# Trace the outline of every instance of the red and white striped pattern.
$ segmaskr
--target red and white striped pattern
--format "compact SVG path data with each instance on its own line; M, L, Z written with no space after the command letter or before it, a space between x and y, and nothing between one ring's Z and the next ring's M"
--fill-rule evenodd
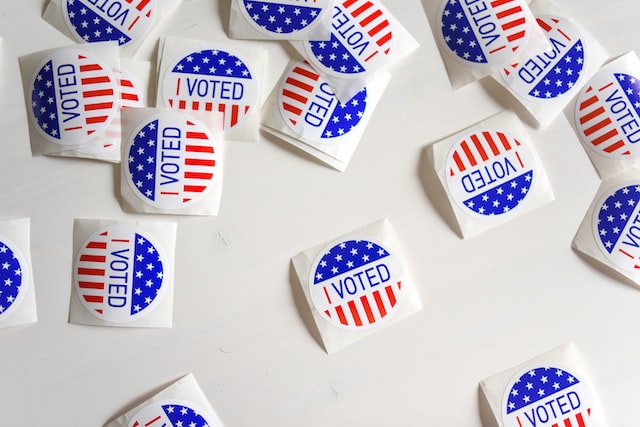
M526 6L522 0L492 0L490 5L495 15L498 24L504 32L507 43L493 48L487 53L492 54L508 48L515 52L521 47L521 41L526 37L529 30L529 25L525 11Z
M307 107L318 81L320 77L308 64L301 64L295 66L287 76L282 86L280 99L282 108L286 116L286 120L288 120L295 126L303 112L307 111Z
M94 239L88 242L82 250L76 266L76 274L80 298L84 301L84 304L92 307L98 314L103 314L104 294L105 287L107 264L108 230L99 235L100 239Z
M152 17L153 10L155 1L151 0L124 0L129 4L133 5L135 9L138 13L129 26L128 24L127 30L131 30L139 23L140 19L146 18L149 19Z
M464 139L451 154L452 165L449 171L450 176L454 176L491 159L499 157L505 153L515 149L522 144L515 138L508 136L502 132L496 131L484 131L479 133L475 133ZM521 165L522 167L522 160L520 160Z
M223 125L223 129L229 129L239 125L249 113L251 106L234 103L230 104L214 102L204 102L181 98L175 97L168 98L169 107L181 110L198 111L205 111L209 112L213 111L217 111L223 114L224 120Z
M324 313L331 318L337 319L341 325L353 327L359 327L373 325L389 315L397 303L398 294L401 290L401 283L399 280L395 286L388 285L381 289L365 294L341 304L334 305L325 287L325 293L328 304L332 305L331 309L327 309Z
M364 62L368 62L372 58L380 51L387 55L389 54L392 45L393 35L392 27L386 14L376 0L345 0L342 4L343 7L352 18L357 21L360 27L373 39L380 49L374 52L364 59Z

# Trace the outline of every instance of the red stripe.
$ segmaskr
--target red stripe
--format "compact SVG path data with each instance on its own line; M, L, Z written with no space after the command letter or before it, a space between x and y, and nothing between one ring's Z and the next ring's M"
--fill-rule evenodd
M185 160L185 165L194 166L215 166L215 160L199 159L188 158L186 159Z
M94 249L106 249L107 247L107 243L105 242L89 242L89 245L88 243L87 248Z
M83 289L97 289L99 290L104 289L104 283L100 282L79 281L79 287Z
M571 427L572 425L571 420L568 418L566 418L563 420L565 427Z
M113 89L101 89L103 90L99 90L87 91L83 92L83 97L86 98L104 96L112 96L114 93Z
M329 294L326 287L323 287L324 292L326 297L329 304L332 304L332 302Z
M161 417L160 415L158 416L145 424L145 427L147 427L153 423L154 423L162 418Z
M296 92L286 89L284 89L282 93L285 96L293 99L301 103L305 104L308 100L308 98L301 95Z
M114 106L112 102L104 102L102 103L87 104L83 107L85 111L92 111L99 110L110 109Z
M83 295L84 300L90 303L103 303L104 299L102 296L87 295Z
M598 97L596 96L591 96L593 97L589 98L581 103L580 106L580 110L584 110L586 108L590 106L598 101Z
M578 423L578 427L585 427L585 423L581 412L580 412L576 414L576 419Z
M99 276L103 276L105 275L105 271L104 269L90 268L78 268L78 271L77 271L79 275Z
M205 186L186 185L184 186L184 190L185 192L196 193L201 193L206 190L207 187Z
M199 132L187 131L186 135L187 139L191 139L208 140L208 138L207 134L203 132ZM194 147L196 146L192 146L190 147Z
M504 147L506 150L510 150L511 148L511 146L507 138L503 133L499 132L497 134Z
M392 286L386 286L385 289L386 293L392 307L395 306L396 302L397 302L395 296Z
M456 150L453 155L453 158L460 172L464 171L466 168L460 157L458 152Z
M313 90L313 86L310 85L300 81L291 77L290 77L286 79L286 83L297 87L308 92L310 92Z
M606 133L595 139L591 141L593 145L597 146L598 145L618 135L619 134L618 130L614 128L610 130Z
M539 18L536 19L536 20L538 24L544 31L549 32L551 31L552 27L546 23L546 22Z
M606 112L605 108L601 106L600 107L581 117L580 119L580 123L583 124L602 114Z
M296 115L301 115L302 111L301 109L292 105L287 103L283 103L283 107L285 110L290 112Z
M211 180L213 176L213 174L211 173L197 172L185 172L183 176L187 179L198 179Z
M376 34L389 25L389 21L385 19L385 20L378 24L370 30L368 32L369 35L373 37Z
M191 109L195 111L198 111L199 109L199 101L192 101L192 105Z
M336 312L339 318L341 324L345 325L349 324L348 323L345 316L343 311L342 306L336 306Z
M520 12L522 12L522 10L521 6L516 6L509 9L500 12L496 14L497 19L502 19L513 14Z
M377 40L376 43L379 45L377 46L381 46L387 42L392 38L392 34L391 33L387 33L385 36ZM387 53L386 51L385 53Z
M214 153L214 148L210 146L194 145L186 145L185 147L185 151L189 152L210 153ZM189 134L189 132L187 132L187 137Z
M508 30L517 26L523 25L526 24L526 19L523 17L518 19L514 20L502 25L503 30Z
M125 92L121 93L121 98L124 100L135 101L139 101L139 97L136 94L124 93Z
M98 64L82 64L84 65L80 65L80 72L95 71L103 70L102 69L102 67Z
M381 317L385 317L386 315L386 310L385 308L379 292L377 289L373 294L376 304L380 313Z
M494 139L490 133L486 131L482 133L490 147L492 152L494 156L500 155L500 151L495 143Z
M513 0L495 0L491 2L491 6L495 8L496 7L501 6L508 3L512 1Z
M213 108L213 104L211 102L207 102L205 105L205 110L211 112Z
M233 106L232 104L231 118L230 122L231 126L233 126L237 125L239 117L238 112L238 105L234 104Z
M111 79L107 76L97 76L99 77L95 77L83 78L81 80L81 84L83 85L90 84L107 83L111 82Z
M461 147L470 163L471 163L471 166L476 166L477 162L466 141L461 142Z
M514 41L525 37L525 31L520 31L520 32L512 34L506 37L509 42L513 42Z
M318 74L314 72L304 68L299 67L295 67L292 71L310 79L316 81L318 80L319 76Z
M96 255L82 254L80 258L81 263L82 262L102 262L102 263L106 262L106 256L104 255Z
M617 142L604 149L605 152L610 153L611 153L625 146L625 144L622 140L618 140Z
M92 124L103 123L107 121L108 117L109 116L95 116L91 117L87 117L86 119L86 123L88 124Z
M354 319L356 326L362 326L362 322L358 312L355 304L353 300L352 300L348 302L349 309Z
M140 16L136 16L136 17L130 25L129 24L128 30L131 30L138 21L140 18Z
M141 0L139 4L136 7L137 10L140 11L141 11L146 7L150 0Z
M184 100L180 100L178 104L178 108L181 109L186 109L186 101Z
M354 4L357 0L347 0L343 2L343 7L347 8Z
M367 297L365 296L361 296L360 299L366 314L368 322L372 325L375 321L375 318L373 314Z
M476 134L472 134L474 135L471 135L471 139L475 147L479 153L483 161L489 160L487 154L485 150Z
M612 122L610 118L607 118L603 120L585 130L584 133L588 136L594 133L611 124Z
M120 85L125 87L129 87L133 88L134 87L133 82L129 81L131 80L126 80L120 79Z
M360 21L360 25L364 27L380 16L382 15L382 11L379 9L377 9L367 17Z
M367 1L367 2L355 9L351 14L354 18L361 14L362 13L366 10L370 8L373 4L369 1Z

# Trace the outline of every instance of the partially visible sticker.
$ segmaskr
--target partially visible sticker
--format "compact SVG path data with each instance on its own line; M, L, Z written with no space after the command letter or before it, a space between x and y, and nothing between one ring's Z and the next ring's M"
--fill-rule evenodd
M164 251L152 235L139 227L126 224L115 224L96 231L81 247L76 257L74 269L74 286L80 301L91 314L100 319L112 323L121 323L134 321L152 312L160 303L167 289L166 275L169 265Z
M529 146L520 139L506 132L493 130L472 132L457 141L451 149L447 158L445 167L447 184L452 197L465 212L474 216L484 218L510 214L521 205L534 186L536 162L534 154Z
M218 111L224 114L224 129L228 130L241 126L255 110L259 98L260 90L257 76L252 71L247 61L238 54L227 50L215 49L210 49L192 52L176 61L170 68L164 79L163 86L163 99L165 106L180 110L205 111Z
M332 30L330 40L317 40L305 42L305 48L310 61L313 65L331 75L342 77L357 77L372 73L386 65L395 46L394 30L391 17L377 0L341 0L335 3L332 21Z
M640 228L638 224L640 220L640 182L623 185L609 189L600 199L595 208L592 220L592 227L596 244L613 265L627 271L636 273L640 271Z
M220 168L218 154L218 143L208 129L200 122L191 116L180 112L166 111L145 120L132 134L125 148L127 158L125 170L126 179L133 192L146 203L157 208L173 210L189 206L200 201L219 180L217 175Z
M563 369L555 366L533 366L518 374L511 380L505 390L501 412L504 427L588 427L592 425L592 412L597 410L594 406L595 401L591 390L584 380L567 369Z
M155 0L62 0L64 18L70 30L79 42L93 42L116 41L121 45L141 40L146 34L152 25L157 8Z
M491 1L465 0L444 0L439 14L440 24L439 30L448 51L454 58L468 65L479 67L501 66L510 62L518 55L529 39L532 29L535 24L526 12L529 8L524 0L495 0Z
M7 318L20 306L28 287L28 276L29 272L27 266L24 256L17 246L6 237L0 235L0 320Z
M405 273L401 261L391 249L382 244L366 239L348 239L327 246L312 265L309 283L311 299L318 313L328 322L334 326L349 330L363 330L379 325L398 311L406 284L403 282Z
M328 0L287 0L267 1L237 0L239 7L249 24L258 31L268 36L278 38L289 37L298 33L308 32L308 30L316 26L320 20L322 15L328 11L331 2Z
M51 142L63 145L79 145L87 142L104 132L118 112L119 102L119 94L118 83L111 70L101 59L91 53L75 49L64 49L54 53L43 61L37 68L31 83L31 118L40 134Z
M578 134L587 147L594 152L611 159L636 158L640 152L640 96L640 82L638 74L629 74L625 72L612 72L608 70L600 70L587 84L578 96L575 112L575 118Z
M542 15L537 17L538 24L547 37L551 50L540 52L536 55L511 64L503 69L501 73L503 78L518 95L535 100L544 100L557 98L570 91L581 77L586 66L586 57L585 44L577 27L570 20L557 16Z
M216 427L220 425L210 414L193 403L188 401L177 399L165 399L160 401L154 402L142 408L132 419L129 423L127 427L161 427L165 426L176 427Z
M358 124L364 115L367 105L367 89L363 89L344 104L339 102L328 83L306 63L298 62L292 66L283 78L279 93L279 107L284 121L294 132L312 142L319 143L333 142L340 137L349 134Z
M142 87L135 77L127 70L123 67L121 67L119 76L121 104L122 108L139 108L145 106L145 100Z

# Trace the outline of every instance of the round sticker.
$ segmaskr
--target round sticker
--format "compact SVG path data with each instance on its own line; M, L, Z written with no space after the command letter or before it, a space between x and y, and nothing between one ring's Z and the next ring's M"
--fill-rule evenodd
M219 169L217 147L217 143L209 130L200 122L189 115L179 112L165 111L145 120L130 137L125 152L128 156L125 172L126 178L133 192L146 203L159 209L180 209L191 205L201 200L218 181L216 173Z
M133 418L129 423L127 427L144 427L148 426L153 427L214 427L222 425L207 412L191 402L177 399L167 399L154 402L142 408Z
M586 84L578 97L575 112L575 120L579 136L588 148L601 155L613 159L636 158L640 152L639 144L640 140L640 81L636 76L622 72L613 72L607 69L599 72Z
M99 319L113 323L131 322L149 314L159 305L166 291L167 285L165 279L169 266L166 255L154 238L147 232L135 226L126 224L116 224L98 230L83 244L76 257L74 272L75 289L81 302L88 311Z
M168 71L163 82L163 98L165 106L181 110L204 111L218 111L224 114L224 130L239 127L244 123L255 108L258 101L260 90L257 78L251 70L247 62L234 52L213 49L192 52L177 61Z
M508 215L520 206L530 192L534 182L535 156L527 144L506 132L491 130L472 132L459 140L451 149L446 161L446 181L452 197L465 212L480 218L487 218L498 215Z
M246 19L253 28L268 36L276 38L290 38L295 35L301 35L313 28L320 22L322 16L329 8L330 4L329 0L315 0L311 2L307 0L288 0L266 1L238 0L239 7Z
M502 70L501 74L503 78L514 92L521 96L537 100L553 99L565 94L575 87L586 66L585 47L578 29L572 22L562 17L541 15L537 19L538 24L547 37L551 50L543 51L531 57L512 64Z
M375 0L342 0L335 3L332 21L332 29L330 40L305 41L305 49L310 60L317 69L322 70L328 74L341 77L358 77L376 71L386 64L395 45L394 31L391 18L386 10Z
M523 371L512 379L505 391L502 408L502 418L504 427L545 427L572 426L587 427L593 425L591 420L594 402L594 398L588 385L571 371L551 366L536 366Z
M141 40L151 27L156 11L156 0L63 0L62 4L64 17L68 27L78 41L83 42L93 42L116 41L121 45Z
M64 145L76 145L85 143L104 132L118 111L118 83L110 69L101 59L91 53L74 49L65 49L54 53L39 65L31 83L31 118L42 136L51 142Z
M403 292L404 269L400 260L390 249L370 240L350 239L328 246L313 264L311 269L310 286L311 299L315 308L326 321L335 326L350 330L364 330L378 325L395 313L398 309Z
M367 105L367 89L363 89L348 101L344 103L339 102L328 83L323 79L306 63L298 62L291 67L282 80L279 95L279 107L284 121L295 133L308 140L317 143L335 142L339 137L349 134L358 124L364 115Z
M0 321L10 316L21 303L27 290L28 280L28 271L26 262L22 253L15 244L5 237L0 235Z
M628 183L608 190L600 199L595 208L592 220L593 231L597 246L601 249L604 254L615 266L631 272L640 272L640 229L638 225L640 212L640 183Z
M528 7L524 0L497 0L489 2L474 0L444 0L439 14L442 37L449 53L456 59L468 65L482 67L503 65L509 62L519 54L521 49L528 41L533 23L526 12Z

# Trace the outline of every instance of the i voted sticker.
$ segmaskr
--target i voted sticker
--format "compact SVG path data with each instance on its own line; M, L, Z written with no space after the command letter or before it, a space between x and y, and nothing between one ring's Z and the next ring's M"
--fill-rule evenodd
M330 40L318 40L305 42L305 49L310 61L314 66L330 75L342 77L357 77L372 73L387 64L395 46L394 29L390 15L377 0L341 0L335 3L332 21L332 28Z
M14 243L4 236L0 236L0 320L7 318L19 307L27 290L28 282L28 269L24 255Z
M403 293L404 268L400 260L390 248L368 239L349 239L327 246L312 266L309 283L311 300L318 313L332 325L349 330L364 330L378 325L392 316L398 309Z
M265 35L276 38L287 38L305 33L316 26L324 14L328 12L331 1L327 0L287 0L267 1L237 0L239 7L247 22L254 28Z
M580 377L568 370L553 366L536 366L527 369L514 377L506 388L502 408L502 418L504 427L587 427L594 425L592 421L592 411L596 410L594 406L595 401L590 387Z
M640 152L640 117L640 81L637 76L623 71L619 72L612 72L607 69L599 72L590 80L578 96L575 113L575 120L579 136L589 149L601 155L612 159L635 158Z
M189 401L177 399L167 399L154 402L142 408L132 419L129 423L127 427L216 427L222 425L214 419L214 417L201 408Z
M342 103L336 98L329 84L306 63L298 62L292 66L283 78L279 93L279 106L282 117L285 122L295 133L312 142L319 143L333 142L350 133L360 122L364 115L367 105L367 89L363 89L346 102Z
M121 45L141 40L151 27L157 10L156 0L63 0L62 4L64 17L67 25L77 40L81 42L93 42L116 41Z
M92 234L80 249L76 257L74 269L74 286L80 301L91 314L100 319L112 323L121 323L134 321L150 313L158 306L166 292L167 286L165 276L169 268L168 261L163 250L152 235L138 227L126 224L116 224L101 229Z
M190 115L177 112L165 111L145 120L132 134L125 149L127 156L127 164L125 168L125 175L131 189L144 202L156 208L174 210L189 206L200 201L219 180L218 176L220 169L218 154L218 142L205 126Z
M576 82L580 79L586 66L586 59L585 44L578 29L571 21L557 16L541 15L536 18L539 26L543 31L550 45L551 49L507 66L502 71L502 76L512 90L519 95L535 100L554 99L563 95L576 86Z
M228 50L211 49L192 52L176 61L167 73L162 84L163 92L163 99L165 106L181 110L221 112L224 116L224 129L227 130L239 127L244 123L256 107L260 92L259 83L246 60L236 53Z
M592 227L596 244L613 265L624 270L636 273L640 270L640 183L630 183L610 189L600 198L595 208L592 220Z
M119 94L118 83L111 70L101 59L91 53L75 49L65 49L54 53L43 61L37 68L31 82L31 118L40 134L50 142L63 145L79 145L87 142L104 132L118 112L119 102Z
M506 132L493 130L486 130L471 133L458 140L450 150L445 165L447 185L452 198L466 212L476 217L487 218L498 215L507 215L514 211L523 203L530 192L535 181L535 157L530 147L520 139Z
M444 0L439 14L440 20L440 32L449 53L456 59L467 65L482 67L503 65L514 59L526 44L530 36L532 29L535 24L527 13L528 6L524 0Z

